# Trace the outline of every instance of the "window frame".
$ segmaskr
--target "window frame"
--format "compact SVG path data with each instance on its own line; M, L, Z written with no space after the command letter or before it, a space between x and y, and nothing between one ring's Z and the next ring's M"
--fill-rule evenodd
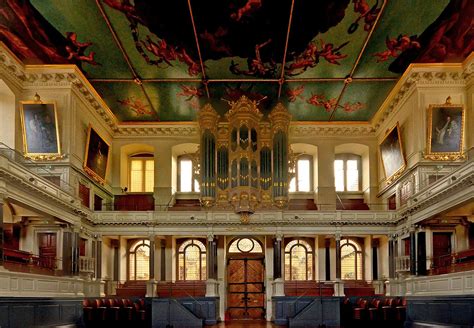
M347 237L341 239L340 247L339 248L341 256L340 263L341 269L342 267L342 247L347 246L353 247L355 251L356 256L355 257L355 266L354 264L355 272L355 278L353 279L346 279L342 277L342 271L341 274L341 279L347 281L363 281L364 279L365 272L364 271L364 257L363 244L352 238ZM358 254L360 254L361 261L360 265L361 277L358 277Z
M153 162L153 167L154 167L153 171L155 176L155 159L152 153L141 152L129 155L128 160L128 185L129 187L127 193L132 193L137 194L144 193L151 194L155 191L146 191L146 161L151 159ZM142 161L143 166L142 167L142 191L132 191L132 160L138 160ZM155 185L155 180L153 176L153 185Z
M339 154L335 154L334 164L336 160L343 160L343 167L344 175L343 179L344 185L344 190L340 191L336 190L337 193L359 193L363 192L362 187L362 156L356 154L348 153L343 153ZM348 183L347 182L347 160L357 160L358 178L358 190L354 191L349 191L347 187ZM336 172L333 164L334 176L334 183L336 189Z
M315 262L314 239L310 238L285 238L285 243L283 253L284 271L283 269L284 281L311 281L315 280ZM293 279L292 268L292 249L298 245L303 246L306 250L306 279L302 280ZM289 279L287 279L286 274L286 259L287 253L290 258L290 262ZM310 255L312 260L311 263L311 279L308 279L308 258ZM289 250L286 249L290 243L296 239L297 243L291 246ZM308 244L311 249L312 250L308 250L304 244L300 243L301 240Z
M296 158L294 170L294 175L290 180L288 186L288 192L291 193L312 193L314 190L314 159L313 155L308 154L304 153L299 153L301 154L296 154ZM300 191L299 189L298 178L298 162L301 160L309 160L310 165L309 168L309 176L310 186L309 191ZM295 191L290 191L290 187L292 179L295 179ZM290 171L290 174L293 174L293 172Z
M145 246L149 248L150 255L151 253L151 245L150 240L146 239L137 239L139 240L134 240L130 241L130 245L127 250L127 274L128 280L130 280L137 281L136 276L137 278L137 263L136 250L141 247ZM135 254L134 261L134 279L132 279L131 274L130 261L132 253L133 254ZM148 262L148 277L150 277L150 266ZM138 281L146 281L141 279Z
M177 192L185 194L194 193L200 193L200 190L196 190L195 182L196 179L199 186L200 183L199 180L195 178L194 172L196 172L197 166L196 168L196 164L191 155L187 154L183 154L185 155L179 155L177 158ZM181 163L183 160L187 160L191 161L192 165L192 176L191 187L191 191L182 191L181 188Z
M194 280L186 279L186 249L191 246L195 246L200 249L199 256L199 279L197 281L202 281L207 280L207 262L208 260L207 247L206 243L204 239L196 238L183 238L177 240L176 245L177 243L176 252L177 256L176 257L176 269L177 281L196 281ZM183 277L180 276L180 267L179 260L182 253L183 255ZM186 245L182 251L180 249L185 242L190 241L188 240L192 240L190 244ZM195 241L202 243L204 248L204 252L202 249ZM203 261L202 256L205 255L205 266L203 270Z

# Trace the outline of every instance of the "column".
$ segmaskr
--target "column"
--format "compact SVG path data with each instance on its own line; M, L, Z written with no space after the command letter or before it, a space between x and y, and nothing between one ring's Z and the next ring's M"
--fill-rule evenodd
M340 235L336 235L335 237L336 243L336 279L339 280L341 279L341 243L340 241L341 237Z
M71 242L72 250L71 254L72 254L71 258L72 266L72 275L79 275L79 230L75 228L72 234Z
M273 261L274 269L273 267L274 273L273 278L276 279L282 278L282 240L281 236L277 236L277 237L273 239Z
M378 254L379 240L377 239L372 239L372 245L371 243L372 249L372 280L374 281L378 280Z
M154 157L155 168L154 177L154 192L155 210L165 210L166 206L170 201L172 196L173 182L175 179L176 172L173 172L172 163L172 149L171 145L165 144L160 144L155 148Z
M113 281L117 283L119 282L120 278L120 241L118 238L117 240L113 239L115 240L111 240L111 245L113 248L113 254L114 258L113 263Z
M326 281L330 281L331 279L331 261L330 250L331 240L329 239L325 239L325 279Z
M318 203L318 207L322 210L336 210L336 197L334 175L334 159L335 161L334 145L323 144L318 146L318 189L317 193Z
M340 233L335 235L336 245L336 280L334 284L334 296L344 296L344 284L341 279L341 237Z
M62 267L63 273L66 275L72 275L73 270L72 269L72 232L68 231L63 231L63 248Z
M4 199L3 195L0 195L0 268L4 267L3 266L3 257L4 259L3 252L4 242L3 223L3 207L5 202Z
M415 232L414 227L410 230L410 275L416 275L416 236Z
M283 237L281 234L277 234L273 240L273 296L285 296L284 289L284 280L282 276L282 243Z
M389 236L388 246L389 260L388 264L389 270L389 277L390 279L394 279L395 277L395 243L394 236L392 235Z
M211 232L207 237L207 270L206 293L206 297L217 297L218 295L217 266L217 241L214 235Z
M155 276L155 267L154 263L155 251L155 236L150 236L149 240L150 244L149 263L149 278L150 280L154 280Z
M160 267L160 281L166 281L166 240L164 239L160 239L160 252L161 256Z
M149 236L150 247L149 258L149 279L146 284L146 297L156 297L157 295L157 283L155 279L155 275L154 271L155 267L154 263L155 257L155 237L156 236L153 235Z
M99 280L103 279L102 278L102 240L97 240L96 242L95 267L95 278Z
M418 232L417 237L418 240L417 245L417 275L426 275L427 271L426 264L426 233L424 232Z

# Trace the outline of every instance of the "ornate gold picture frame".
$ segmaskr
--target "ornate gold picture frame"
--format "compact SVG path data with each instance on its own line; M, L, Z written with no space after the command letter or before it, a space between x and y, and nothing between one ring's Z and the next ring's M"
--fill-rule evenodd
M25 156L34 160L54 160L62 157L61 152L60 141L58 127L58 120L56 106L56 102L45 102L39 100L35 101L20 101L20 114L22 130L23 146Z
M464 133L465 119L465 110L463 105L459 104L451 104L451 100L449 96L445 104L434 104L429 106L427 114L428 123L427 126L428 133L427 144L427 151L424 157L431 160L455 160L463 158Z
M108 164L108 160L110 156L110 144L107 142L93 129L91 124L89 124L88 128L86 146L84 164L84 170L94 179L104 185L107 174Z
M386 178L386 182L390 183L399 176L406 166L406 160L404 154L400 131L399 122L395 126L388 131L384 139L379 145L379 152L381 159L382 165Z

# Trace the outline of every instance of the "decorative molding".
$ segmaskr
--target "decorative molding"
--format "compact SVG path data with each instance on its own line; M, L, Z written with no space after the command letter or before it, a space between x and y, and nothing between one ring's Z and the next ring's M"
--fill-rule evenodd
M454 64L450 63L432 64L411 64L394 87L371 121L371 122L376 131L382 126L384 122L395 109L408 98L409 95L418 87L424 87L428 86L433 87L447 86L454 87L465 87L468 81L472 80L474 69L474 57L470 56L462 63Z
M305 138L313 136L375 136L376 131L371 125L367 124L349 124L345 125L339 124L330 125L324 124L320 124L320 125L308 122L307 124L301 122L297 124L291 124L289 129L291 138L298 138L302 137Z
M198 137L198 126L196 122L192 124L184 124L178 125L166 124L142 125L120 125L115 131L114 138L126 137L164 137L168 136L173 137Z

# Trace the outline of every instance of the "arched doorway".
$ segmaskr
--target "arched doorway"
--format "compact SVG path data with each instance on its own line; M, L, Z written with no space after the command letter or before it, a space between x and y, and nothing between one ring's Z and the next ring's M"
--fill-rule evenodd
M262 244L256 239L247 237L235 238L230 242L228 250L227 271L227 312L230 319L263 319L265 315L265 295L264 278L265 274L264 265L264 254Z

